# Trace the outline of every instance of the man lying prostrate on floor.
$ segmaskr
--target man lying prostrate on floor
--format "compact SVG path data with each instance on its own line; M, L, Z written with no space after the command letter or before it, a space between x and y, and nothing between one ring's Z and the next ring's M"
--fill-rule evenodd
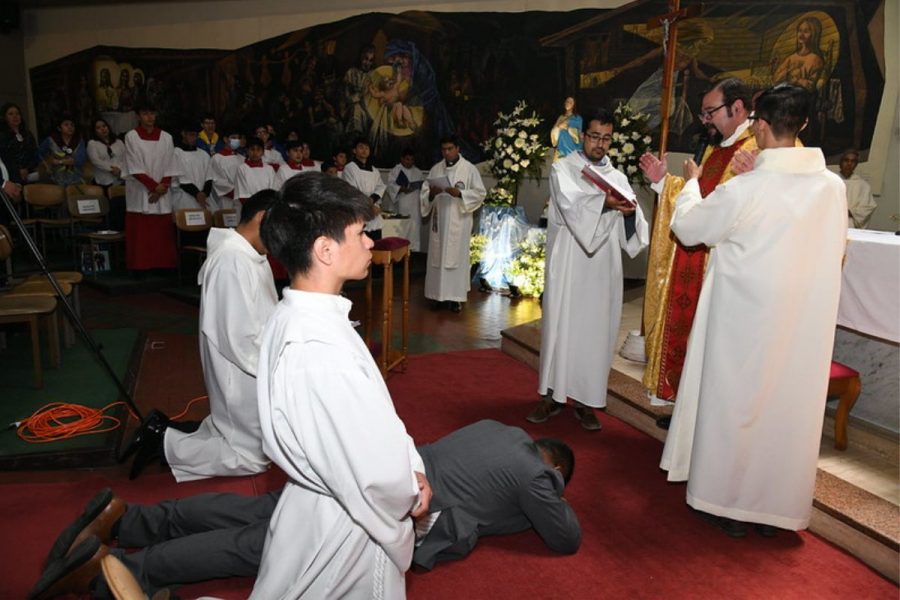
M217 476L241 476L263 472L269 467L270 461L263 452L257 397L257 365L263 328L278 301L273 274L266 257L266 249L260 237L260 223L267 210L279 196L274 190L263 190L250 197L241 208L240 221L235 229L212 228L207 241L208 255L198 275L201 292L199 323L199 343L205 385L208 393L210 413L197 428L171 422L161 411L153 410L144 418L123 458L135 452L130 475L133 480L147 464L160 460L169 465L176 480L181 482Z
M82 515L62 533L51 550L46 571L32 593L33 597L49 598L65 592L92 592L96 598L110 598L109 589L100 574L100 558L108 552L117 555L134 575L148 595L166 587L224 577L256 575L259 566L267 528L281 491L253 498L232 494L205 494L148 506L128 504L106 489L89 502ZM577 516L561 494L574 469L574 456L569 446L558 440L545 438L534 441L521 429L485 419L417 449L426 466L434 494L427 514L416 522L417 543L412 562L430 570L436 561L462 558L471 552L480 536L513 533L533 528L552 551L569 554L578 550L582 536ZM125 548L143 548L127 555ZM114 540L118 547L107 549Z

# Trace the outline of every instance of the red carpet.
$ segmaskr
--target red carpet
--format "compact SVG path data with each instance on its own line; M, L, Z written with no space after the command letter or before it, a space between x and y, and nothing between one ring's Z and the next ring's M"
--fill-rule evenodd
M549 435L567 440L576 452L576 470L566 496L582 519L583 543L578 555L563 557L551 554L533 532L482 540L473 554L463 561L439 564L432 572L407 575L408 596L413 599L488 598L492 600L527 598L587 599L600 598L749 598L807 599L848 598L897 598L897 587L840 550L811 534L780 533L775 539L765 539L752 532L743 540L730 539L690 513L684 501L684 485L667 484L657 465L662 445L610 416L601 415L604 431L592 434L581 429L569 409L543 426L529 425L523 418L536 398L536 372L494 350L412 356L407 374L393 374L388 382L401 416L418 442L427 442L461 426L486 417L524 427L534 436ZM148 502L205 491L228 490L251 494L282 483L279 472L260 477L177 484L167 474L143 475L137 482L113 481L97 477L76 483L0 485L0 523L5 531L0 546L0 598L22 598L38 575L40 562L59 530L71 520L97 488L111 484L126 500ZM184 599L205 594L230 599L245 598L253 585L248 578L185 586L177 592Z

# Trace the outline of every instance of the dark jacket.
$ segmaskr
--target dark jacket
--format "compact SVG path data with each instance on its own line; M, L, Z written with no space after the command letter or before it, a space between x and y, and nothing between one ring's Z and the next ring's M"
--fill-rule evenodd
M533 527L551 550L563 553L574 553L580 545L581 529L574 511L562 497L564 484L561 474L543 461L539 449L524 430L489 420L483 420L454 432L434 443L418 447L433 493L429 512L442 512L422 544L415 550L413 562L430 570L436 561L463 557L470 553L481 536L519 532Z

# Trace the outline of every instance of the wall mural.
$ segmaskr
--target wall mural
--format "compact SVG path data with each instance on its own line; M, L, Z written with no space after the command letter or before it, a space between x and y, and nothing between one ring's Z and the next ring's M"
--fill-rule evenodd
M327 158L361 134L370 138L378 165L394 165L402 147L412 146L423 165L437 157L437 138L452 131L462 137L464 153L472 160L482 160L481 143L491 135L496 114L524 99L552 124L566 96L574 96L581 108L598 105L614 108L620 101L651 115L651 128L659 129L662 76L662 29L648 29L647 19L667 11L664 0L644 0L613 10L507 13L439 13L412 11L396 15L373 13L304 29L232 51L190 51L96 47L30 70L39 135L47 135L53 119L62 112L72 113L86 134L93 114L102 114L120 134L134 126L133 106L146 98L159 108L161 126L175 131L184 119L197 120L206 109L218 116L219 128L249 131L258 124L272 124L282 139L291 131L311 143L315 158ZM698 129L700 94L717 80L734 74L760 87L787 80L808 88L816 98L804 142L822 146L829 157L836 157L846 146L869 147L884 84L883 17L880 0L839 0L796 2L726 0L705 3L699 16L680 23L676 60L676 87L670 107L670 149L690 152Z

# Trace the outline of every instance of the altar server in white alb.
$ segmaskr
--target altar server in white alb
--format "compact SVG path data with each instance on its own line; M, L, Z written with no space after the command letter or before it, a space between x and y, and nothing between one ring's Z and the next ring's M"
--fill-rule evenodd
M376 240L380 239L383 222L381 215L381 206L386 187L379 170L373 167L371 156L370 144L366 138L357 138L352 150L353 154L352 162L348 163L341 173L341 178L355 188L370 198L373 204L373 217L365 225L365 230L371 239Z
M181 130L181 144L175 148L175 160L180 174L173 180L173 200L175 209L193 209L202 208L214 211L218 209L216 202L210 196L213 184L212 175L209 169L210 157L208 153L199 149L197 145L199 128L191 122L185 124Z
M848 149L842 154L840 162L840 173L846 186L849 217L851 227L862 229L867 228L869 220L877 207L873 197L869 183L856 174L855 170L859 162L859 152L853 149Z
M606 407L608 377L617 341L623 302L622 249L634 258L649 242L648 226L639 206L609 189L609 183L633 197L627 177L615 168L607 154L613 136L614 118L609 111L601 109L583 116L583 151L570 153L553 164L550 179L551 198L548 219L539 378L540 402L526 419L539 424L559 413L570 397L574 402L575 415L586 430L600 430L601 425L593 409ZM584 167L593 167L602 178L603 189L582 174Z
M273 188L279 191L287 180L297 175L313 173L314 171L306 168L301 164L303 157L303 150L302 143L298 141L291 141L286 144L287 161L281 165L275 175Z
M264 451L289 477L271 520L252 598L263 600L282 598L405 598L404 574L410 565L414 547L413 518L426 513L431 496L422 461L397 414L378 367L349 319L351 302L339 294L346 281L366 278L370 263L372 242L362 229L372 214L371 200L341 180L320 172L290 179L281 191L281 199L269 210L261 228L265 245L291 274L291 283L265 328L259 362L258 393Z
M277 191L265 190L254 195L242 206L240 222L235 229L212 228L207 242L208 256L198 275L201 292L199 327L200 352L205 383L209 398L210 414L192 434L170 427L165 430L164 443L165 459L178 482L218 476L242 476L266 471L270 462L263 452L256 393L258 357L263 328L278 301L272 273L260 235L260 224L266 211L277 198Z
M240 203L235 194L235 187L238 170L246 159L240 152L240 145L241 137L239 133L231 133L225 141L225 146L210 158L208 178L213 181L213 196L218 208L240 209Z
M706 244L711 250L688 347L676 405L660 464L671 481L687 480L687 501L694 509L717 516L716 522L728 534L740 538L752 522L762 535L775 535L775 528L798 530L806 528L810 518L841 280L841 263L846 241L848 220L844 183L827 168L820 148L793 147L810 109L809 96L802 88L784 84L765 90L757 99L750 120L760 151L751 172L732 178L701 201L697 180L701 170L690 160L685 165L686 186L678 197L670 228L684 245Z
M126 265L131 270L141 270L175 268L177 260L171 186L172 177L179 173L174 158L174 148L171 136L156 126L156 110L145 103L137 109L139 125L125 135L126 207Z
M275 172L271 164L264 162L264 144L259 138L251 138L247 144L247 159L238 167L235 183L235 197L242 203L255 193L267 189L274 189L275 183Z
M424 179L424 173L415 166L415 154L411 148L406 148L401 152L400 163L393 168L388 176L387 189L387 195L391 202L390 207L392 211L409 217L410 251L419 252L423 249L421 241L423 219L421 215L419 191Z
M476 167L460 155L458 138L454 135L440 139L442 159L430 169L420 194L420 208L423 217L430 217L430 226L425 289L425 297L437 303L446 304L452 312L460 312L470 289L470 273L469 248L473 222L473 214L483 203L486 193L481 177ZM428 182L444 178L449 181L449 187L431 187Z

